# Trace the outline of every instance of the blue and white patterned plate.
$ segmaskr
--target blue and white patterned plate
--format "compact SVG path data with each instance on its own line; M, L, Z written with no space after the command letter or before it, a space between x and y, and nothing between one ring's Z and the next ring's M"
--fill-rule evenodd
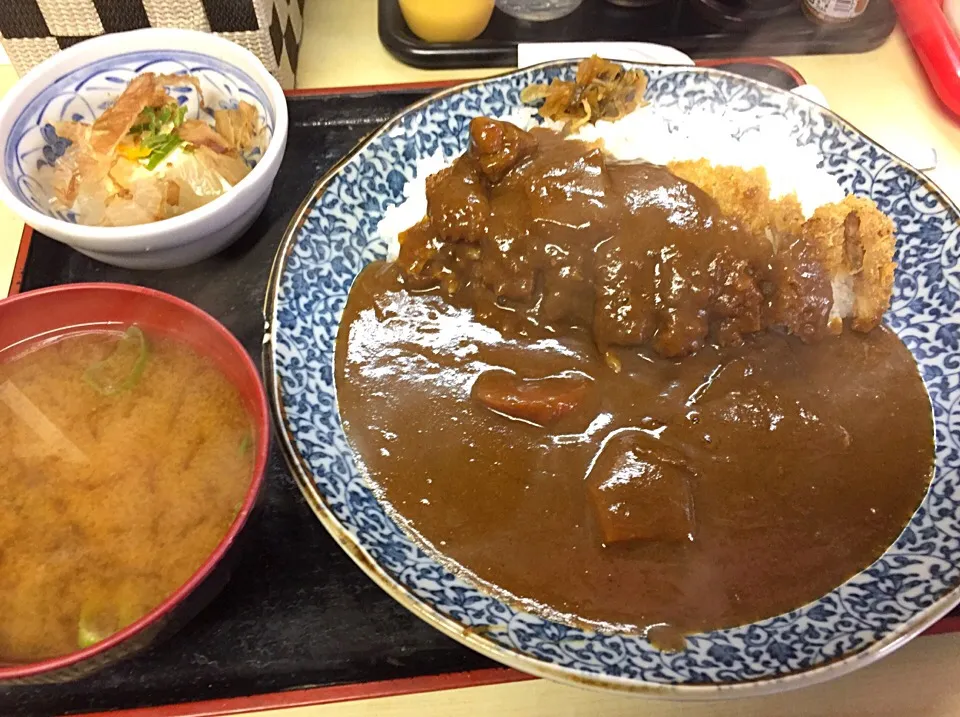
M338 322L353 279L366 263L384 256L386 247L375 231L386 207L402 202L402 186L413 177L415 162L441 149L449 158L466 148L468 121L477 114L504 115L520 106L518 94L528 84L574 74L574 64L565 62L535 67L441 92L389 121L319 181L295 217L280 248L268 290L265 370L283 449L307 499L331 534L370 576L404 606L446 634L496 660L540 676L586 685L662 696L707 698L779 691L841 675L886 654L942 616L960 600L960 443L960 213L943 193L920 174L831 113L806 100L758 82L716 70L639 64L649 77L647 98L658 111L678 113L708 109L734 118L737 132L787 120L797 145L815 144L845 192L870 196L896 223L898 271L892 307L885 320L913 350L934 405L937 470L928 496L894 546L868 568L822 598L792 612L749 625L690 636L683 652L661 652L639 636L600 634L545 620L497 599L456 577L422 551L386 513L358 472L339 423L334 390L333 359Z

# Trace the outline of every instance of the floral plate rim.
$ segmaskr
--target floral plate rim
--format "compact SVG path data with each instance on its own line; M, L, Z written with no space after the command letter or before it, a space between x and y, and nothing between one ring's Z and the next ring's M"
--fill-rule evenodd
M261 355L264 378L281 453L308 505L342 550L386 593L414 615L447 636L497 662L532 675L578 687L666 699L692 701L724 699L772 694L824 682L854 671L885 657L928 628L960 603L960 584L874 643L814 667L784 675L748 679L726 684L662 684L615 676L592 674L539 660L496 643L429 606L392 578L343 526L331 510L313 479L310 467L294 446L295 440L286 421L275 359L278 296L281 278L292 248L311 210L335 177L359 154L380 137L391 131L408 115L441 98L532 71L566 67L577 60L553 60L438 89L398 112L360 140L316 181L293 214L281 240L269 273L263 309L265 324ZM695 73L715 75L753 83L765 91L788 97L827 117L887 153L896 163L917 177L955 216L960 217L960 207L934 182L922 172L828 108L776 86L729 71L708 67L646 62L626 63L636 67L674 68Z

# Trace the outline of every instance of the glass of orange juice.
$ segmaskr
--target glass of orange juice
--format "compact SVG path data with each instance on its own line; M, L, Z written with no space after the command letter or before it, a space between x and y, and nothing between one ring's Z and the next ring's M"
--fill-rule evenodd
M487 27L494 8L494 0L399 0L400 10L411 31L422 39L431 42L460 42L474 39Z

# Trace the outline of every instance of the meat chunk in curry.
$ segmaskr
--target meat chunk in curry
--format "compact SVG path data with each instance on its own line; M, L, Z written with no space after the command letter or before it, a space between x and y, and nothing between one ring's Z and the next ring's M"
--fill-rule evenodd
M695 521L692 484L696 476L680 453L672 449L656 445L656 440L642 430L623 432L608 439L595 459L586 480L594 510L604 543L608 545L635 540L675 542L692 541L695 533Z

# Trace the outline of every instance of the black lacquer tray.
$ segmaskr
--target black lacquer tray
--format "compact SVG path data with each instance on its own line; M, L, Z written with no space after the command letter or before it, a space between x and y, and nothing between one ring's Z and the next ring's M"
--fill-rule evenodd
M0 688L0 715L46 715L115 710L271 694L245 707L279 705L380 693L385 690L359 687L383 681L406 680L407 687L390 686L389 691L432 689L451 682L439 676L494 667L494 663L443 636L398 605L365 576L327 534L306 503L275 447L268 468L264 509L248 527L250 539L232 579L222 594L177 635L133 658L70 684ZM293 93L289 96L290 126L287 151L265 212L241 240L222 254L186 269L137 272L100 264L40 234L33 234L22 264L21 291L69 282L104 281L138 284L166 291L191 301L221 320L259 361L263 327L262 304L268 273L279 242L293 213L316 180L369 132L427 92L423 89L397 88L344 94ZM776 64L737 63L728 68L786 88L796 85L794 76ZM222 713L241 706L222 704L201 710L184 709L183 714ZM508 670L458 683L512 679ZM303 690L353 684L344 691Z

